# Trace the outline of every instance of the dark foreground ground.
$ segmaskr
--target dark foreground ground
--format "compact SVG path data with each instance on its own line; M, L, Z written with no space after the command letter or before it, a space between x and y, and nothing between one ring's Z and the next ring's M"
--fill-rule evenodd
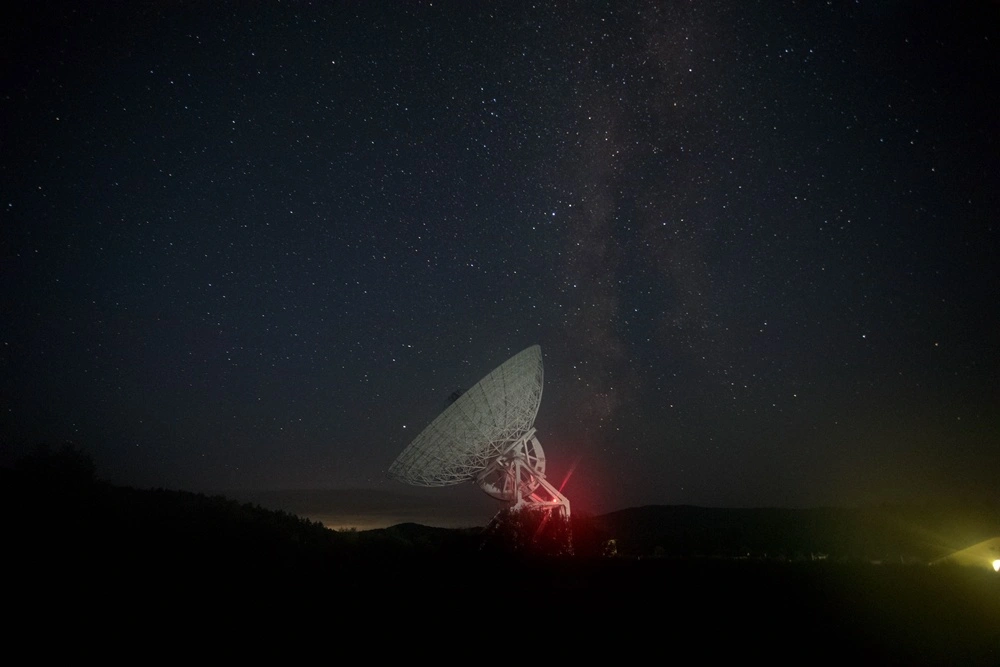
M681 654L712 665L721 660L765 659L775 664L1000 665L1000 577L993 572L956 567L847 565L832 563L783 563L565 558L533 560L469 556L438 559L424 556L317 563L311 566L217 561L204 568L194 563L176 564L154 557L131 562L73 563L73 554L65 554L68 564L59 574L35 572L13 584L20 594L6 600L33 618L87 632L112 630L121 643L153 631L172 637L170 644L202 632L240 647L291 630L297 641L364 643L385 659L438 653L433 645L443 642L466 659L481 641L485 650L522 661L517 655L535 649L583 659L596 655L608 660L678 660Z
M309 660L387 663L548 662L591 664L648 663L715 664L766 660L768 664L1000 665L1000 575L983 568L918 564L876 565L861 561L807 560L795 562L745 559L575 555L549 558L482 548L482 534L409 525L368 533L339 533L299 518L221 499L167 491L138 491L91 483L67 486L40 485L18 476L3 477L4 577L1 597L7 653L37 658L94 657L142 663L181 659L185 662L298 662Z

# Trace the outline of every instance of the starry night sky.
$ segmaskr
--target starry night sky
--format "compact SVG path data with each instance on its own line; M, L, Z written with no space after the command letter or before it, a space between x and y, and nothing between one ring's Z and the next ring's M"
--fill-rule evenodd
M993 2L664 2L585 3L175 2L30 3L7 12L0 36L0 435L7 457L35 442L72 440L92 453L100 477L128 485L189 490L326 488L406 489L384 475L396 455L462 390L529 344L541 344L547 376L536 424L553 479L579 508L603 511L644 504L799 507L995 494L1000 476L1000 325L997 228L1000 194L1000 9Z

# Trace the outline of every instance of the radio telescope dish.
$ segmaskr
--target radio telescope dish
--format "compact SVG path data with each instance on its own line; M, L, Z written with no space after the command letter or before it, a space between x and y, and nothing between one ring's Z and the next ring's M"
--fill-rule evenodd
M430 487L448 486L470 481L476 482L484 492L519 509L525 507L558 511L567 519L570 513L570 502L545 479L545 455L533 426L541 401L543 378L541 348L535 344L512 357L465 392L461 394L411 442L390 466L388 473L391 478L414 485Z

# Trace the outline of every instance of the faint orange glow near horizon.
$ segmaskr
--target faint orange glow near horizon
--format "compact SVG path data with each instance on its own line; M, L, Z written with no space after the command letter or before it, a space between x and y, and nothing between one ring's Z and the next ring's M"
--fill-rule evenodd
M381 513L337 514L318 513L302 514L302 518L322 523L325 528L335 531L362 531L382 529L405 523L415 523L427 526L454 529L475 528L485 525L485 521L469 517L444 516L432 513Z

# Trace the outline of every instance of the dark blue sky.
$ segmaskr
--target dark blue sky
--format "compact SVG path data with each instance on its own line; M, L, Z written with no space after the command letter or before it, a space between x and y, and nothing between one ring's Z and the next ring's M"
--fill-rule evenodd
M575 470L565 489L577 507L600 510L655 503L743 506L845 504L995 493L1000 472L997 226L1000 194L1000 13L995 3L636 2L632 3L26 3L3 20L0 173L0 436L9 455L34 442L72 440L93 453L100 476L119 483L193 490L301 488L400 488L384 476L395 455L461 390L531 343L542 346L547 380L536 425L556 482Z

